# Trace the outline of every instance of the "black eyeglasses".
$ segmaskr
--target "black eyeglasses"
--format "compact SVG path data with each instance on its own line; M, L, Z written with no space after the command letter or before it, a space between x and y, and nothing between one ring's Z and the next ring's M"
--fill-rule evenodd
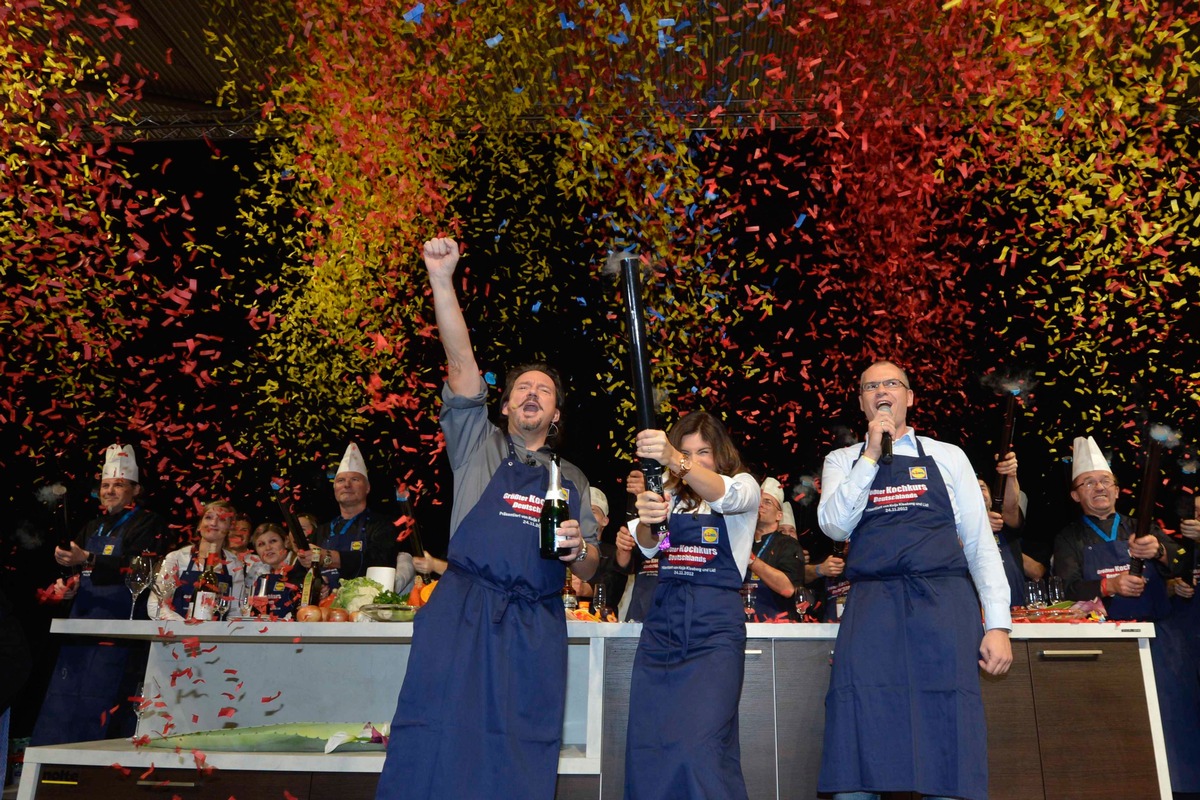
M868 393L876 390L880 387L893 390L901 388L906 389L910 388L898 379L887 379L880 381L874 381L863 383L860 388L862 393Z
M1113 479L1107 477L1103 477L1098 479L1094 478L1081 481L1074 486L1075 489L1084 488L1091 490L1098 488L1102 488L1106 489L1111 488L1116 485Z

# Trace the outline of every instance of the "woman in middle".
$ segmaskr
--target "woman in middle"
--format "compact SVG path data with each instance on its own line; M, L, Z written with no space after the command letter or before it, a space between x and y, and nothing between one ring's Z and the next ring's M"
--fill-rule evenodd
M632 674L627 740L625 796L629 800L658 800L664 798L747 798L741 769L738 727L738 708L744 672L745 618L740 591L749 562L760 499L760 486L745 468L721 421L707 412L692 412L669 431L645 430L637 435L637 456L657 461L669 470L664 496L644 491L637 497L638 522L634 535L643 554L659 559L659 581L641 633ZM660 543L649 526L667 520L670 543Z
M268 522L259 525L251 536L251 547L258 557L258 561L247 565L249 592L249 604L263 615L283 619L293 619L298 607L305 573L296 560L294 551L287 544L292 540L279 524Z
M205 505L197 529L197 542L169 553L163 560L148 601L148 614L151 619L183 620L190 614L194 587L205 568L209 555L214 556L218 582L229 596L236 600L245 591L245 572L242 560L224 546L236 514L234 506L226 501L218 500Z

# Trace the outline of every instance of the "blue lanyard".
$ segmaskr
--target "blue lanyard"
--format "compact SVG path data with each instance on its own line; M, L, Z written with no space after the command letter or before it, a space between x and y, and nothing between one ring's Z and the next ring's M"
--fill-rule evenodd
M1084 514L1083 521L1103 539L1107 542L1114 542L1118 534L1120 518L1118 514L1114 514L1110 532L1106 535L1102 529L1088 516Z
M775 534L775 532L773 532L763 539L761 546L756 555L766 552L767 549L771 540ZM753 565L750 565L747 569L747 580L749 575L753 570Z
M112 536L137 510L137 505L126 511L117 521L113 526L108 536ZM104 522L101 522L95 535L104 539L105 535L104 531L105 527Z
M365 511L357 514L353 518L346 520L340 530L336 530L333 522L330 523L330 540L339 538L347 532L351 525L366 513ZM365 527L365 519L363 524Z

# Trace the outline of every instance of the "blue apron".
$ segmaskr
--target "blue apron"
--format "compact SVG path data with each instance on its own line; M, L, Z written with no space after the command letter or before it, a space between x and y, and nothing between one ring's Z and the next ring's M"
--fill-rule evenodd
M78 643L70 638L61 647L31 739L34 746L90 741L122 736L133 731L119 730L112 725L114 707L126 702L122 694L133 694L127 689L123 691L132 643L123 641ZM68 616L73 619L129 619L132 595L123 582L101 586L93 582L91 569L81 573L76 596ZM122 530L136 515L140 508L136 506L104 517L95 531L89 535L84 550L99 555L120 557L124 555Z
M987 797L986 725L978 675L979 648L982 637L981 612L958 536L948 491L933 457L927 456L918 438L916 456L895 455L890 465L880 464L864 513L853 533L853 554L844 572L852 586L839 629L826 708L823 757L818 787L821 792L898 791L981 800Z
M650 610L658 583L659 565L658 557L644 560L638 573L633 579L633 585L629 604L627 608L625 621L643 621Z
M744 673L746 630L741 595L742 575L733 557L724 516L675 510L669 517L670 548L659 554L659 581L652 606L644 622L632 670L626 752L625 797L634 800L658 798L747 798L740 760L738 709Z
M349 520L338 517L330 521L330 533L325 542L318 546L322 549L340 551L360 551L366 548L366 527L370 514L370 510L365 510ZM340 568L330 568L322 569L322 576L331 591L340 587L342 577ZM353 575L346 578L349 579L362 576Z
M1190 652L1189 638L1195 638L1200 617L1194 609L1195 599L1168 598L1165 584L1154 565L1147 562L1143 573L1147 582L1142 595L1137 598L1115 597L1105 598L1109 618L1116 620L1141 620L1155 622L1156 636L1149 642L1171 778L1171 789L1176 792L1200 792L1200 684L1194 652ZM1114 541L1100 541L1084 546L1083 579L1094 580L1126 570L1129 560L1128 542L1114 537ZM1085 516L1085 523L1105 539L1103 521L1099 526Z
M845 576L845 570L841 576L825 578L825 604L822 614L822 622L835 623L840 622L840 617L838 613L839 601L849 597L850 583Z
M303 569L295 569L295 565L286 565L283 573L272 572L258 577L252 587L251 596L267 598L267 611L272 617L282 618L290 615L294 616L297 609L303 577Z
M1155 622L1156 637L1150 641L1164 735L1172 790L1178 793L1200 793L1200 598L1183 598L1175 596L1170 598L1171 612L1166 618ZM1200 579L1200 566L1192 569L1193 586Z
M994 535L999 550L1004 571L1010 590L1010 606L1025 606L1025 580L1023 562L1023 558L1021 554L1019 533L1004 525L999 532Z
M508 455L449 542L448 568L429 601L415 617L412 645L376 797L380 800L429 797L462 798L504 797L549 800L555 795L565 704L567 637L561 593L567 569L563 561L542 559L539 554L539 512L548 483L548 469L519 461L510 439ZM580 492L566 479L571 518L580 519Z
M754 585L755 589L754 598L754 621L765 622L791 622L795 615L795 602L793 598L782 599L754 573L753 564L749 564L745 581ZM767 535L756 552L757 557L762 558L769 553L769 547L776 534L772 533Z
M195 556L197 548L193 547L186 569L177 576L177 585L172 600L172 608L176 613L185 618L190 614L195 585L203 571L202 566L197 563ZM219 568L217 572L218 582L226 594L232 594L233 580L227 569ZM222 552L223 561L226 555Z
M1152 563L1146 563L1143 576L1147 581L1141 596L1134 598L1118 596L1104 598L1108 620L1129 620L1154 621L1164 618L1170 610L1165 583ZM1093 581L1122 572L1127 571L1130 558L1128 541L1123 541L1116 537L1120 516L1114 516L1110 534L1114 539L1107 542L1105 532L1089 518L1084 516L1084 524L1099 535L1101 541L1093 541L1084 547L1082 570L1083 580Z

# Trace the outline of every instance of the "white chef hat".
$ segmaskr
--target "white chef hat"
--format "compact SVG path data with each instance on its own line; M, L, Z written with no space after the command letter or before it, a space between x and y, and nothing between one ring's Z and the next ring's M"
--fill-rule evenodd
M605 494L595 486L589 486L590 494L590 504L599 507L604 516L609 516L609 505Z
M367 468L363 457L356 443L351 442L347 447L337 471L338 474L345 472L356 472L368 478Z
M789 526L796 528L794 513L790 502L784 502L782 505L782 518L780 524L782 526Z
M778 480L772 477L768 477L763 481L761 489L763 493L774 498L782 508L784 501L784 493L781 485Z
M1078 479L1081 474L1094 471L1112 472L1110 466L1093 437L1087 437L1076 437L1073 444L1072 482Z
M139 472L133 449L131 445L120 446L112 443L105 451L105 460L102 470L102 479L125 479L135 483L139 482Z

